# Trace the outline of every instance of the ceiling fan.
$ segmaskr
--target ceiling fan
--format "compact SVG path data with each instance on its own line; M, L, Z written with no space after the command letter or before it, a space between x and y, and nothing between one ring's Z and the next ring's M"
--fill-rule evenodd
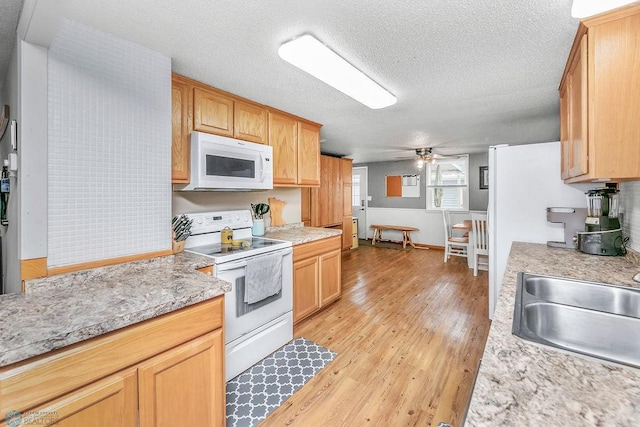
M426 162L433 164L436 158L440 156L432 152L434 150L430 147L426 147L422 148L419 148L415 150L418 157L418 168L422 169L422 168Z

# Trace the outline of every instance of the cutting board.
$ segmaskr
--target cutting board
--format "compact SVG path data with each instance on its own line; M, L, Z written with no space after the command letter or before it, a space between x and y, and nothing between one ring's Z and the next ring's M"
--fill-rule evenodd
M287 203L283 201L276 198L269 198L268 200L270 208L271 222L271 226L279 226L285 224L282 218L282 212L286 204Z

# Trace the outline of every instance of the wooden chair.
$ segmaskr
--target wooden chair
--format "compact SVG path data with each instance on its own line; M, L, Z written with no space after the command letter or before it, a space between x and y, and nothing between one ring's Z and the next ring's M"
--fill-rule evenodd
M468 245L469 241L468 237L452 237L452 232L449 211L447 210L442 210L445 233L445 241L444 262L446 263L451 255L458 256L466 258L468 255Z
M488 239L487 218L486 214L471 213L474 253L473 260L474 276L477 276L478 272L478 265L486 265L488 269L488 258L489 254L488 249ZM480 260L482 256L482 261Z

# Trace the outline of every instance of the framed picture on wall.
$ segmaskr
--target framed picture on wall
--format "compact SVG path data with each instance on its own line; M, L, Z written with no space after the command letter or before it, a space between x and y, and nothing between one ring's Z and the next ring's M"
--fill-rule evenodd
M480 167L479 168L479 189L488 189L489 187L489 183L488 166L482 166Z

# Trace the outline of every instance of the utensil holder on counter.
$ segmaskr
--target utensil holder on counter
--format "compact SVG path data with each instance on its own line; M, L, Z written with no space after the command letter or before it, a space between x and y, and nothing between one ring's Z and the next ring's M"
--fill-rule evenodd
M263 236L265 233L265 229L264 220L262 219L254 219L253 222L252 231L252 235L255 236Z
M173 254L176 254L182 252L184 249L186 241L182 241L178 242L174 240L172 240L172 248Z

